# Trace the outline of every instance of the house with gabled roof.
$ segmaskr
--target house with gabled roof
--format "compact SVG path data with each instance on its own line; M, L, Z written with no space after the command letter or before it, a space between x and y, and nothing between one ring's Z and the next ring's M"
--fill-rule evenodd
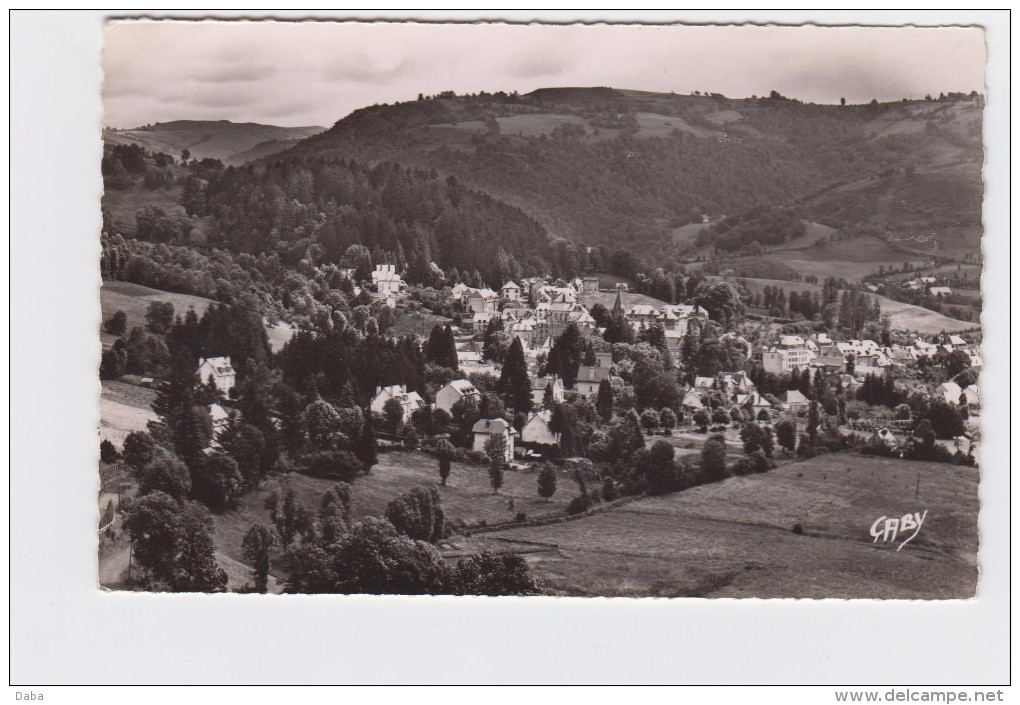
M377 387L377 391L370 404L371 411L377 413L383 413L387 401L394 398L400 403L403 411L403 419L405 423L409 421L413 412L425 406L425 402L417 392L413 391L409 392L404 384L384 386Z
M510 280L501 287L501 298L505 301L512 303L518 303L521 299L521 288L512 280Z
M225 395L229 395L230 390L235 386L236 378L236 373L228 356L207 358L200 358L197 373L201 383L208 383L211 379L217 389Z
M506 442L504 459L507 463L511 462L514 454L515 441L519 434L510 423L501 418L481 419L472 426L473 440L473 451L485 452L485 444L493 435L502 435Z
M521 430L521 442L546 445L554 445L559 443L561 434L552 431L550 427L552 416L552 412L548 410L544 410L532 414Z
M463 379L459 379L450 381L436 393L435 407L450 412L454 404L461 400L471 398L480 399L480 393L470 381Z

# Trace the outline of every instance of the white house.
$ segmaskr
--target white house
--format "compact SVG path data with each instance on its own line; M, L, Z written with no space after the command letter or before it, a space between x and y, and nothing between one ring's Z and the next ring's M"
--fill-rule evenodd
M200 358L197 373L202 383L207 383L211 377L216 387L226 396L235 385L236 373L229 357L215 357L213 358Z
M474 424L472 431L474 436L473 447L475 451L485 452L485 444L492 435L502 435L506 441L505 460L508 464L513 459L515 439L519 434L511 424L500 418L495 419L481 419Z
M503 300L512 303L518 303L521 299L521 289L514 281L510 280L501 288L501 296Z
M471 382L463 379L451 381L436 393L436 408L450 412L453 405L459 401L466 398L480 398L480 393Z
M805 409L808 404L808 400L802 392L795 390L788 390L781 395L779 399L782 404L784 409L789 411L796 412Z
M610 352L595 352L596 365L580 365L575 383L575 389L578 394L584 396L591 396L597 393L602 380L609 378L612 361L612 356Z
M378 293L388 297L397 295L400 291L403 282L400 276L395 270L395 265L391 264L379 264L375 266L375 270L371 273L372 283L376 286Z
M463 298L465 298L472 311L476 314L497 313L499 304L499 297L496 292L487 288L482 289L470 289L463 294Z
M394 398L401 404L403 411L403 419L405 423L409 421L413 412L425 406L424 401L416 391L407 392L406 385L379 386L377 392L370 405L371 412L383 413L386 402Z
M541 408L543 403L546 389L548 385L552 384L552 394L554 401L558 403L563 401L565 397L565 390L561 379L557 376L550 377L536 377L531 380L532 396L532 403L535 408Z
M549 425L551 421L552 415L551 411L545 410L534 414L523 427L521 433L521 440L525 443L532 443L550 445L558 444L560 439L560 434L552 431Z

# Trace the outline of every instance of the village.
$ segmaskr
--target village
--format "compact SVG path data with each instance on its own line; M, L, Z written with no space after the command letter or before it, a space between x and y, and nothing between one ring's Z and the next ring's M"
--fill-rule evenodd
M608 385L615 398L626 398L628 385L618 374L619 362L603 338L607 330L593 318L591 302L611 296L614 302L607 315L625 322L638 340L649 330L661 330L664 352L674 359L682 358L684 338L710 320L707 310L694 304L625 304L626 283L600 289L598 276L585 276L568 281L537 278L508 281L498 291L458 283L448 289L449 303L458 314L454 337L458 377L445 382L426 398L403 382L378 386L367 408L383 422L387 414L397 422L380 424L399 445L404 427L419 426L423 415L441 411L439 427L449 423L459 402L478 405L484 393L496 391L503 355L486 355L487 337L498 331L506 343L518 341L526 361L532 401L525 415L479 418L470 429L469 449L481 455L492 435L502 437L506 463L520 467L542 459L561 443L561 431L554 429L552 404L582 399L595 403L601 387ZM851 397L870 379L911 379L919 363L956 352L965 356L966 366L978 372L983 367L978 345L958 335L919 336L886 345L871 339L834 340L827 332L807 336L779 333L764 344L751 345L739 337L747 356L741 367L758 368L768 375L799 380L778 395L759 389L745 369L709 376L693 375L689 384L679 383L674 426L688 431L725 430L731 422L735 430L747 419L770 428L782 418L805 420L811 403L809 387L818 376L827 377L840 392ZM833 413L845 430L869 433L871 442L891 450L905 443L913 426L910 414L902 409L895 415ZM971 419L965 432L945 443L970 454L981 406L979 386L949 380L933 386L933 394ZM222 400L209 405L214 432L222 431L234 410L229 399L237 376L228 356L201 360L196 374L222 392ZM574 326L590 347L568 389L561 376L547 371L547 362L555 341L570 326ZM379 264L365 285L375 305L394 309L406 304L409 286L391 264ZM660 428L644 419L645 430ZM450 437L442 432L429 440Z

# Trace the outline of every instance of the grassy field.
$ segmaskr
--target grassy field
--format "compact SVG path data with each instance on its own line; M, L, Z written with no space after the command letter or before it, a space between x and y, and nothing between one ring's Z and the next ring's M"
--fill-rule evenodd
M621 297L622 303L625 309L635 305L651 305L658 308L666 304L665 302L643 294L628 292L622 292ZM612 309L615 303L617 293L614 291L605 292L601 291L594 294L588 294L584 295L583 300L584 304L590 308L599 302L608 309Z
M112 441L120 450L126 437L132 431L146 431L148 421L157 418L150 407L156 393L150 389L115 381L105 380L102 384L102 390L100 400L100 439Z
M976 323L957 320L924 308L875 295L871 295L879 301L883 313L890 316L892 328L918 332L924 334L932 334L944 331L952 332L974 328ZM822 291L820 286L801 282L754 278L741 278L736 278L753 293L762 293L765 286L782 287L788 295L791 291L801 292L808 291ZM708 277L713 280L719 277Z
M564 595L928 599L973 597L977 579L978 470L947 465L842 455L833 455L785 465L767 474L733 478L664 497L642 499L604 513L553 525L504 530L458 540L453 551L515 551L524 553L548 591ZM869 531L876 518L929 510L918 536L898 552L895 544L873 544ZM797 522L804 527L802 536L791 531Z
M266 332L270 347L274 353L279 351L293 336L297 330L290 324L280 320L276 325L266 325Z
M637 112L635 116L640 128L639 135L643 137L667 137L673 134L673 130L678 130L701 138L712 137L718 134L716 131L693 125L687 122L681 117L645 112Z
M577 116L571 115L543 114L519 114L511 116L496 118L500 128L500 132L505 135L521 135L525 137L539 136L543 134L549 134L556 128L565 124L576 124L584 126L587 132L591 133L592 129L586 120Z
M135 326L145 327L145 312L149 304L154 301L168 301L174 305L175 313L184 314L189 307L194 307L200 317L213 301L202 297L167 292L121 281L104 281L100 290L100 299L103 321L108 320L117 310L123 310L127 317L127 333ZM101 332L101 338L104 346L110 346L116 340L116 336Z
M383 516L388 502L398 495L417 486L435 486L440 493L447 519L452 522L459 520L469 524L513 521L517 512L524 512L530 517L562 512L576 493L575 482L564 476L560 477L556 494L548 501L537 496L537 473L523 470L506 471L504 485L497 494L493 494L486 467L454 463L446 487L440 486L437 460L421 452L388 452L381 454L370 475L360 477L352 484L354 517ZM238 508L215 516L215 538L218 551L235 560L244 562L241 547L244 535L254 522L271 523L263 502L272 489L267 488L244 495ZM298 502L317 512L321 495L333 485L332 481L292 473L281 483L294 489Z
M102 197L102 205L109 210L115 231L127 236L134 236L136 229L135 218L137 211L146 206L153 206L161 208L167 211L180 205L182 187L177 186L167 189L149 190L139 183L128 189L106 189Z
M108 320L117 310L123 310L127 317L127 333L135 326L144 327L147 307L152 301L170 301L174 306L175 314L183 314L192 306L200 317L214 301L206 298L192 295L168 292L122 281L107 281L103 282L100 292L100 299L103 321ZM281 321L274 325L265 325L271 349L276 352L297 332L290 324ZM110 347L118 337L101 330L100 336L104 347Z

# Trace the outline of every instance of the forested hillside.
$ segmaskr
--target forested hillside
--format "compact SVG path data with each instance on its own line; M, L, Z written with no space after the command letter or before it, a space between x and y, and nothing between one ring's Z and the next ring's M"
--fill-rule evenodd
M417 101L364 108L339 121L331 128L268 160L278 161L328 155L368 162L388 160L441 172L525 209L554 233L583 243L622 245L650 258L675 253L670 231L684 224L740 212L756 205L785 205L811 196L810 211L833 216L833 227L877 220L874 213L859 213L827 200L896 174L946 182L949 189L968 194L981 191L981 99L977 96L941 96L936 100L860 105L813 105L772 93L767 97L737 100L717 95L675 95L601 89L543 89L527 95L495 94L420 96ZM929 219L917 220L918 227L927 227ZM902 223L899 212L888 216Z

